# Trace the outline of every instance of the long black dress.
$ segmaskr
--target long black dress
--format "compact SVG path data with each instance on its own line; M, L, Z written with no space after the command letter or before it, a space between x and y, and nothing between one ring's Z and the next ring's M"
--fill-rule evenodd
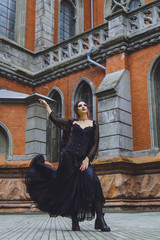
M87 127L83 129L72 119L55 118L53 111L49 117L53 123L62 128L64 132L63 141L63 147L61 153L61 159L57 170L50 166L44 163L44 158L41 154L34 157L30 165L26 180L27 191L30 195L31 198L39 209L44 212L48 212L51 217L61 216L70 217L74 215L78 215L78 221L91 220L95 215L95 210L94 205L95 201L101 202L103 204L105 200L102 191L99 179L90 164L86 170L82 171L79 170L82 162L87 155L91 163L97 150L99 137L99 128L97 122L93 121L93 127ZM72 135L71 139L65 147L64 145L71 129Z

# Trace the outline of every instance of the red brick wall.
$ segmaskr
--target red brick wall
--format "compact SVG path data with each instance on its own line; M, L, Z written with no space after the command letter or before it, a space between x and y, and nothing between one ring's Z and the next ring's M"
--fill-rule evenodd
M31 94L33 93L33 89L32 88L16 82L14 81L9 80L2 77L0 77L0 89L5 89L9 90L23 93L27 94Z
M24 155L25 153L25 149L26 129L26 106L18 105L19 106L11 105L0 105L0 121L7 126L9 130L11 133L13 140L13 154L16 155ZM27 94L32 94L33 90L29 87L23 85L0 77L0 89L2 88L13 91L20 92Z
M35 50L35 25L36 9L36 0L27 0L27 7L26 24L26 38L25 47L30 50L33 51Z
M145 2L146 4L151 2L155 0L145 0Z
M12 136L13 142L13 154L16 155L25 155L25 148L26 130L26 106L18 105L20 106L12 105L4 105L6 106L1 105L0 108L0 113L1 111L0 117L0 121L7 126Z
M147 48L134 53L130 55L129 60L129 66L131 77L131 86L132 106L133 128L134 150L137 150L148 149L151 147L150 134L149 107L148 104L148 96L147 83L148 71L152 61L159 52L160 47L160 43L158 45Z
M102 1L97 0L93 0L94 14L94 27L104 23L104 4L105 0L100 0Z
M133 136L134 151L149 149L151 148L150 129L149 113L148 98L147 78L150 65L153 60L159 52L160 44L141 50L134 53L128 56L123 53L112 57L108 58L106 62L107 70L107 74L123 69L127 69L130 71L131 87L132 109Z
M71 105L72 95L76 85L82 77L85 77L89 79L93 84L96 90L106 74L105 73L104 70L101 69L97 67L94 67L89 69L81 71L81 72L70 75L60 79L54 81L39 87L35 88L34 91L40 93L47 95L52 87L56 86L56 87L60 88L64 95L65 107L65 117L67 118L71 117Z

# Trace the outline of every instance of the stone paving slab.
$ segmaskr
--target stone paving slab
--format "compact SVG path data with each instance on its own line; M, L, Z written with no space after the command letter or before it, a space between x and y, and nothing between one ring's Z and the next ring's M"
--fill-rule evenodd
M104 232L98 231L94 229L94 220L81 222L80 224L81 232L75 232L71 230L71 219L59 217L55 218L51 218L46 214L0 214L0 240L82 240L80 239L87 240L156 240L160 239L160 212L146 212L142 213L105 213L105 219L107 223L111 228L112 232Z

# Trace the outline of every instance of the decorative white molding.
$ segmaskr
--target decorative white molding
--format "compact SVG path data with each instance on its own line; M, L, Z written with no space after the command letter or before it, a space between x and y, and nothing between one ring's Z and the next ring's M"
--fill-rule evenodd
M71 109L72 112L71 113L73 119L75 116L74 110L74 106L76 98L76 95L79 88L82 82L84 82L89 85L90 88L92 93L92 101L93 119L96 120L96 102L95 89L93 84L88 78L84 77L83 78L79 80L72 94L72 98Z
M8 161L12 156L13 152L13 141L12 136L8 128L4 123L0 122L0 128L2 128L7 140L8 150L7 157Z

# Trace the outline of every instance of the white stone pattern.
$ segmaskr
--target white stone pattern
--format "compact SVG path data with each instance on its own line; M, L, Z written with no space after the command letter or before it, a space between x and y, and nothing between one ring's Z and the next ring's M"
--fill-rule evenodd
M112 13L116 12L116 11L121 9L125 11L128 11L128 2L130 1L124 0L119 0L121 1L117 0L119 1L115 0L112 0L112 4L111 9Z
M153 25L160 23L160 3L159 5L150 7L150 8L131 14L133 13L131 13L127 20L128 20L128 32L135 32L137 30L141 30L152 26Z
M73 41L70 40L69 43L63 44L57 48L50 51L45 54L44 53L43 59L42 68L44 68L48 66L53 66L58 64L62 62L78 56L85 53L85 50L90 49L95 49L108 40L108 27L106 24L106 28L102 29L98 29L97 31L92 32L89 34L85 34L80 38Z

